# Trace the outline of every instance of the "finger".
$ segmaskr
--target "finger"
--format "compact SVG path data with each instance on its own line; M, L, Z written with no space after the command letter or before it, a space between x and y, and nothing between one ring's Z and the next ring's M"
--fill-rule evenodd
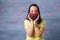
M39 16L35 19L38 20Z
M35 20L36 22L39 18L39 15Z
M28 14L28 18L32 21L32 20L29 16Z

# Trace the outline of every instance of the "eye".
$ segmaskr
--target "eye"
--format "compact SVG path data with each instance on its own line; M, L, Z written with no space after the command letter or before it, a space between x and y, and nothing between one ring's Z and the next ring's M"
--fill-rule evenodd
M39 11L35 10L36 13Z
M29 11L32 12L33 12L33 10Z

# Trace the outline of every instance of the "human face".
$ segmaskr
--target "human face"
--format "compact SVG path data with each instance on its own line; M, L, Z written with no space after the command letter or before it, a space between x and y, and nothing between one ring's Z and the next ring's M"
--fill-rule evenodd
M36 6L31 6L30 11L30 13L34 13L32 14L38 13L38 10Z

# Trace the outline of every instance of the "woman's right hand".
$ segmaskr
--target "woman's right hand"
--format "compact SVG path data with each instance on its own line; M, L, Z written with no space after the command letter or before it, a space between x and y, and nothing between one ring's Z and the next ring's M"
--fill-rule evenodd
M31 25L35 24L34 23L34 22L29 16L28 14L28 17L30 21Z
M30 13L29 12L28 17L30 21L34 21L29 17Z

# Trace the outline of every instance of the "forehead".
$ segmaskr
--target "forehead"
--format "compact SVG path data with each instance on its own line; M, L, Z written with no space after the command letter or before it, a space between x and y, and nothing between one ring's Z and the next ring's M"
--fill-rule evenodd
M31 9L33 9L37 10L37 7L35 6L31 6L30 10Z

